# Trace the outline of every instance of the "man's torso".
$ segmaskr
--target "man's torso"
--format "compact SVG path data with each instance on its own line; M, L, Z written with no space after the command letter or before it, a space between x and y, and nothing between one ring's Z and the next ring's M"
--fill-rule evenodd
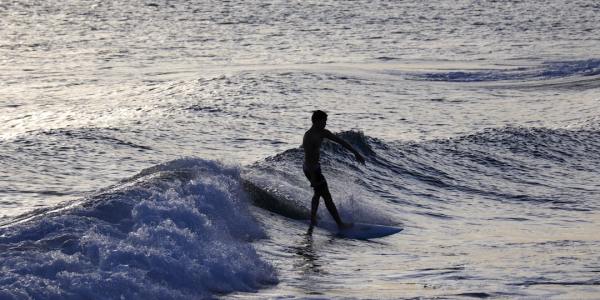
M305 134L303 140L303 145L305 156L304 164L308 167L314 167L318 166L320 157L320 147L323 140L324 134L323 132L313 129L309 129Z

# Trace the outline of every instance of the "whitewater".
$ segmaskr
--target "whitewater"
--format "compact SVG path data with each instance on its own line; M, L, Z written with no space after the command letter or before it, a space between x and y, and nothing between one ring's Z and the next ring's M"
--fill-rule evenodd
M58 1L21 0L0 3L0 299L528 299L597 299L600 292L600 27L600 5L594 1L268 1ZM399 234L370 240L346 239L319 228L310 236L306 234L312 191L302 171L302 135L311 126L310 115L316 108L329 112L328 129L354 146L367 160L363 167L340 145L326 142L321 149L322 168L343 220L402 227ZM322 204L318 216L325 221L333 221Z

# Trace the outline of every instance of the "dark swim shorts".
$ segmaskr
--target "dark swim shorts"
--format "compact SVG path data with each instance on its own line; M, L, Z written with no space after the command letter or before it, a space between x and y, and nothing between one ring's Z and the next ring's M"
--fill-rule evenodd
M303 166L303 170L305 175L310 182L311 183L311 187L316 190L327 186L327 183L321 171L320 165L317 165L313 167L308 167L305 163Z

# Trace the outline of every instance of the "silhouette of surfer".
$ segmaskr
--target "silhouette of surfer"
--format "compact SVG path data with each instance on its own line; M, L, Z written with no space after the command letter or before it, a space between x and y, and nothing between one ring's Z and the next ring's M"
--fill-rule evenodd
M351 224L342 222L328 188L327 183L322 173L319 161L320 157L320 149L323 139L326 138L343 146L354 154L357 161L364 164L365 160L352 146L345 141L337 137L328 130L325 129L327 118L327 114L320 110L315 110L312 115L312 126L304 135L302 144L305 156L303 167L304 174L310 182L314 190L314 194L312 198L311 209L311 222L308 230L308 234L312 234L313 229L316 224L317 211L320 197L323 197L326 206L329 212L337 224L339 228L347 228L352 226Z

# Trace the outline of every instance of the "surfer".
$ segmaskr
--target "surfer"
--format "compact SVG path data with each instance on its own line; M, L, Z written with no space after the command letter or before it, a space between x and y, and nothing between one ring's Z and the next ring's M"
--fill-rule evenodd
M343 146L354 154L357 161L364 164L365 160L352 146L345 141L337 137L328 130L325 129L327 118L327 114L320 110L315 110L312 115L312 126L304 135L302 144L305 156L303 166L304 173L310 182L314 190L314 194L312 198L311 209L311 222L308 230L308 234L312 234L313 229L316 224L317 211L320 197L323 197L326 206L329 212L337 224L339 228L347 228L352 226L351 224L342 222L328 188L327 183L322 173L319 161L320 157L320 149L323 139L326 138Z

